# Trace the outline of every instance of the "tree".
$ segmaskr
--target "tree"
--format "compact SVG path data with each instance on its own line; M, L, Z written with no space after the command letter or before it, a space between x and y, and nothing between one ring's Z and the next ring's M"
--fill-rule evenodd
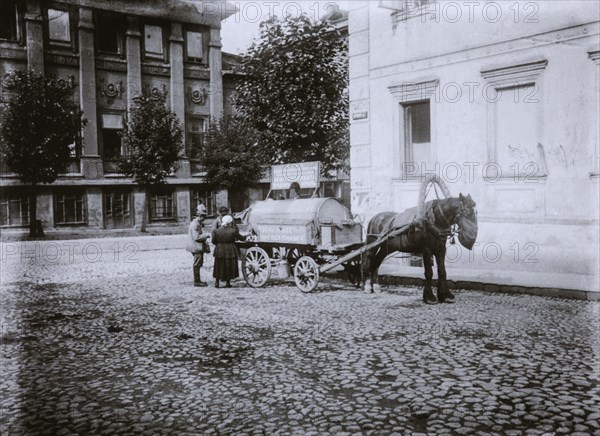
M150 191L151 187L164 184L167 177L175 171L182 149L182 129L176 115L166 107L166 93L162 92L155 95L136 97L122 136L125 154L119 163L119 170L133 179L145 189L145 198L141 230L145 233L147 220Z
M237 88L235 103L237 110L260 132L261 142L270 151L267 155L276 163L318 160L322 162L324 172L344 166L349 152L347 139L348 125L347 69L346 44L338 30L327 21L312 22L307 16L303 15L298 17L289 17L284 20L274 18L261 24L260 40L252 45L242 57L241 71L245 76Z
M210 123L204 144L200 152L201 161L206 170L209 183L215 188L221 188L236 191L255 184L259 181L265 169L265 163L267 159L265 152L259 144L257 133L241 116L226 114L218 121L213 119Z
M23 183L30 186L29 199L29 215L30 237L38 236L37 227L37 185L51 183L67 171L67 166L72 156L72 146L78 142L85 121L78 105L73 99L72 90L61 81L32 71L15 71L4 77L3 84L9 98L2 111L0 150L1 156L10 169L15 172Z

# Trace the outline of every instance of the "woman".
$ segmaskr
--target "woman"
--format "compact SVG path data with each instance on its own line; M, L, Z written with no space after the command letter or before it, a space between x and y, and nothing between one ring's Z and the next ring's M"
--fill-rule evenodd
M225 287L230 288L231 286L230 280L239 276L238 261L238 250L235 245L235 241L245 239L233 225L233 218L229 215L224 215L221 221L221 227L212 231L212 241L215 246L214 255L215 260L214 264L213 275L215 279L215 287L219 288L219 280L226 281Z

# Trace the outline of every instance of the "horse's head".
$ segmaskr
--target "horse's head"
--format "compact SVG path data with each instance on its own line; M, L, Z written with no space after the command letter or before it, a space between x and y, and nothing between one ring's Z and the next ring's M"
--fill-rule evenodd
M477 212L475 208L476 204L471 197L470 194L466 196L459 194L459 199L461 203L459 217L457 223L460 228L458 235L459 242L467 249L471 250L476 240L478 231L477 218Z

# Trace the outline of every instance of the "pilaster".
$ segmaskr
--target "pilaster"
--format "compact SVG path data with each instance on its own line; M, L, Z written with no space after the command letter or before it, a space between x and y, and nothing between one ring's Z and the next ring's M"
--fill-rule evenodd
M595 112L597 115L600 111L600 98L597 96L600 91L600 48L597 46L588 51L588 56L596 65L594 85L593 92L595 100ZM600 174L600 136L597 128L594 128L594 155L593 168L590 176L598 181Z
M184 84L183 45L184 41L183 36L182 25L178 23L172 23L171 27L170 46L170 69L171 73L170 80L170 107L172 112L174 112L185 130L185 105ZM179 160L178 170L176 174L178 178L190 176L190 166L189 162L185 157Z
M185 120L184 79L183 54L183 42L182 25L178 23L172 23L171 27L170 46L170 64L171 68L170 87L170 101L171 111L176 114L180 122L183 124Z
M133 101L135 97L141 94L142 86L141 57L140 43L141 35L139 25L139 21L137 17L129 16L127 17L128 25L126 36L126 50L127 72L127 84L126 88L127 96L127 107L129 113L133 106Z
M28 69L44 74L44 52L43 23L41 9L39 1L35 0L27 0L26 7L25 21L27 56L27 61Z
M351 169L352 210L361 214L367 213L375 204L375 200L372 196L372 187L371 172L373 163L371 154L370 107L370 82L369 77L370 71L369 58L370 46L369 23L369 4L365 1L351 2L348 20L349 32L349 77Z
M81 170L86 178L101 178L103 174L101 161L99 156L97 128L96 93L95 60L94 43L94 27L92 10L87 8L80 8L79 13L79 49L80 63L79 61L80 102L81 108L87 121L86 125L83 129L83 152L81 166Z
M215 118L218 119L223 115L223 90L222 67L222 62L220 29L216 28L211 28L211 36L209 46L209 62L210 80L209 103L210 115Z

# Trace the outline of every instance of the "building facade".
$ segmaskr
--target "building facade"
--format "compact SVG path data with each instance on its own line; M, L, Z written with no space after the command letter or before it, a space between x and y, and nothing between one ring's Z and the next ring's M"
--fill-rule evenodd
M599 3L584 1L504 2L438 2L431 0L385 0L377 2L350 2L349 30L350 48L351 185L353 211L368 220L373 214L386 210L399 211L415 206L422 177L428 173L439 174L454 195L470 193L477 204L479 223L478 244L471 253L457 246L449 247L447 261L449 278L459 269L490 283L506 281L516 284L598 290L599 192L599 37Z
M31 69L58 77L73 91L73 97L80 105L87 120L80 144L74 144L68 173L50 185L40 187L37 200L38 217L46 229L80 226L102 229L132 228L141 224L145 192L117 171L117 160L123 153L119 131L136 95L167 91L169 108L177 115L185 132L185 156L180 160L177 171L164 187L152 191L149 200L149 224L157 225L189 222L198 200L203 200L210 214L219 206L228 204L227 192L210 192L207 187L198 153L210 117L220 118L224 110L230 110L229 98L235 89L235 56L222 53L220 31L222 20L236 11L235 7L225 1L203 1L161 0L153 2L130 2L126 0L2 0L0 15L0 77L16 69ZM3 228L26 226L28 222L27 195L16 176L3 166L1 175L0 224Z

